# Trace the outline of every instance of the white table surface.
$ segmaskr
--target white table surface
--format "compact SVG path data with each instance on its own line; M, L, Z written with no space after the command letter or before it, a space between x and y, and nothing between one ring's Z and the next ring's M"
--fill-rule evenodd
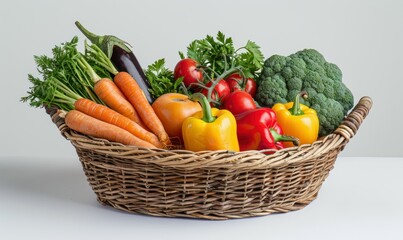
M23 159L1 157L0 162L0 239L165 239L251 239L322 239L403 239L403 158L356 158L338 157L334 168L322 186L318 198L302 210L281 214L274 214L265 216L233 220L217 221L154 217L127 213L99 204L86 179L77 158L59 159Z

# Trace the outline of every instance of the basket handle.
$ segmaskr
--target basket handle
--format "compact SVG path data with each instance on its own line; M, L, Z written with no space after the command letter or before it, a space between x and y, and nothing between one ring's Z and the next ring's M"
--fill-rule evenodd
M342 136L346 139L348 140L354 136L358 130L364 119L365 119L369 112L371 108L373 103L371 98L369 96L365 96L361 98L357 104L353 109L345 118L340 125L340 126L333 132Z

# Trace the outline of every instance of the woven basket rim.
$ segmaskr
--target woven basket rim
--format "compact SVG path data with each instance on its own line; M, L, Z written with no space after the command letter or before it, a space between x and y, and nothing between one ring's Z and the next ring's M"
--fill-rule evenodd
M248 168L277 167L288 164L304 161L308 158L314 158L319 156L325 152L346 145L355 134L372 107L372 99L368 96L363 96L356 105L345 118L338 128L332 133L318 140L312 144L307 144L295 147L286 148L278 150L269 150L273 154L264 154L264 150L260 151L254 150L238 152L223 150L194 152L182 149L155 149L133 146L128 146L106 140L85 135L68 128L64 122L63 118L59 116L57 109L48 108L47 111L51 116L53 121L58 127L62 135L72 143L75 147L86 148L98 153L103 154L115 155L122 159L132 160L132 154L135 153L142 156L135 159L138 162L157 164L162 166L188 169L201 167L206 168Z

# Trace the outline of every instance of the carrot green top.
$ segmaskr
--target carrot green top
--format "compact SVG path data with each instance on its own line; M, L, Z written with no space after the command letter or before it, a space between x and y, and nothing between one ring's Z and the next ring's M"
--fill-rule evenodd
M78 41L78 37L74 36L71 41L66 42L52 48L52 57L44 55L34 57L38 72L41 77L37 77L32 74L28 74L28 80L33 84L27 93L28 95L21 98L21 101L27 102L34 107L40 107L54 105L60 109L68 111L74 109L74 103L77 99L86 98L98 103L103 103L96 95L93 90L93 86L98 79L106 77L110 79L110 73L116 71L107 57L96 46L85 44L85 55L78 51L77 47Z

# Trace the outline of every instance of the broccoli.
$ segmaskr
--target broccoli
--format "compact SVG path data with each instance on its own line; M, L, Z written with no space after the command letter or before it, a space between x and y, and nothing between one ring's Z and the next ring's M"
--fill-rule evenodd
M265 60L261 74L258 79L258 87L256 97L256 101L262 106L272 107L276 102L284 103L293 101L296 95L303 91L307 91L309 98L300 100L302 103L316 110L318 114L320 125L319 135L324 136L334 131L340 124L347 112L353 107L354 101L353 94L342 81L342 73L338 66L332 63L327 62L321 53L313 49L305 49L292 54L287 57L278 55L274 55Z

